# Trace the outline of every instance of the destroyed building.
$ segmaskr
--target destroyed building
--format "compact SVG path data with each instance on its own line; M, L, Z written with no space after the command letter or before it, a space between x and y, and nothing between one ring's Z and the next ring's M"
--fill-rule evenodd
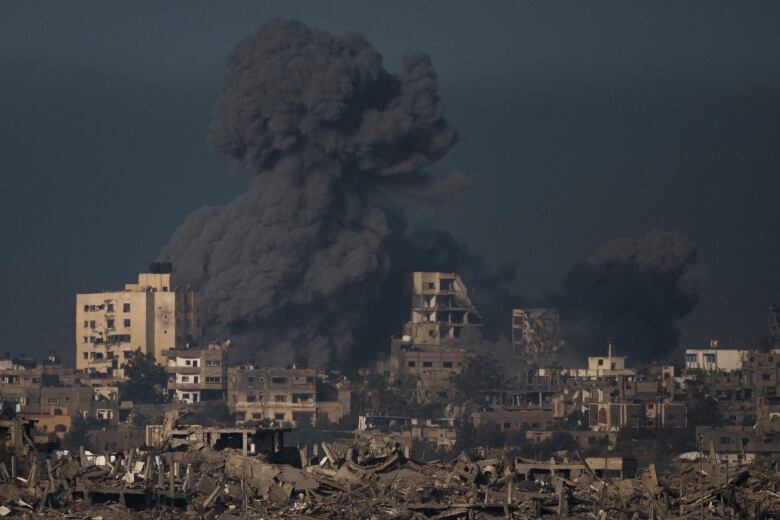
M563 345L560 329L560 317L557 309L539 308L530 309L513 309L512 314L512 342L514 355L523 361L526 366L538 366L552 361L557 353Z
M135 351L151 354L159 364L164 364L165 358L162 351L196 341L199 337L196 320L196 301L194 291L176 286L171 263L151 263L147 272L139 274L137 283L127 283L122 291L113 291L76 294L76 368L122 376L122 367Z
M480 336L481 317L469 297L467 287L456 273L414 272L407 276L404 289L410 300L410 315L401 338L392 338L388 367L390 380L413 378L416 388L413 397L419 403L445 402L453 397L454 388L450 380L451 375L462 372L470 355L469 349Z

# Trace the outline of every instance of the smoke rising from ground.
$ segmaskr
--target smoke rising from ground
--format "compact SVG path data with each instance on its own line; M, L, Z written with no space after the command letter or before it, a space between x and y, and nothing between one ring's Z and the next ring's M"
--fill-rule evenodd
M387 349L390 335L399 333L408 315L408 301L401 291L403 274L412 271L449 271L461 273L484 319L485 343L508 346L512 308L528 304L513 291L514 264L493 269L444 231L407 226L403 204L409 200L434 202L462 193L469 185L463 174L434 175L424 170L456 144L457 134L446 122L431 61L425 54L408 54L398 75L384 70L381 55L359 34L333 36L296 22L277 20L265 24L227 57L227 75L208 139L214 152L238 159L253 175L246 192L223 207L204 208L189 215L159 257L174 263L178 283L198 288L200 321L206 339L231 337L235 356L257 363L283 365L295 362L310 366L360 366ZM613 240L567 273L560 290L543 304L559 308L568 350L583 355L604 350L608 338L636 360L662 356L674 347L680 334L675 324L697 304L702 271L695 246L674 232L654 231L641 240Z
M200 318L207 337L233 337L233 343L256 361L272 359L276 364L296 362L321 367L333 359L344 360L351 349L379 349L377 345L355 345L355 331L370 329L372 318L365 309L380 298L386 280L392 275L389 245L406 227L400 200L412 194L418 199L437 200L459 193L468 185L462 175L436 176L424 171L458 140L444 118L435 73L427 54L407 54L400 75L384 70L381 56L360 34L333 36L296 22L277 20L265 24L227 57L227 74L214 123L209 131L209 144L216 153L234 157L255 174L247 192L223 207L201 209L188 216L159 256L174 263L178 282L198 288Z
M550 297L546 304L560 308L562 328L569 352L581 357L590 353L604 352L608 341L612 340L620 353L628 355L635 362L661 360L676 347L680 336L677 321L688 315L698 302L704 274L696 245L675 232L656 230L640 239L615 239L603 245L587 260L572 267L563 280L560 292Z

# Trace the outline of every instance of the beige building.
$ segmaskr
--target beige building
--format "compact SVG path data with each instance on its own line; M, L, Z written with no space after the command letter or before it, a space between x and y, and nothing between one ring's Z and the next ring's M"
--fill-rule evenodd
M149 272L139 274L137 283L126 284L123 291L78 294L76 298L76 369L121 375L124 362L136 351L152 354L160 365L165 363L164 351L197 340L194 291L177 289L173 284L171 263L155 263L150 265Z
M440 345L458 342L461 338L468 340L471 335L478 332L481 325L481 318L469 297L468 291L460 276L454 273L428 272L415 272L406 278L405 292L411 297L411 317L405 328L405 334L411 342L417 345Z
M512 339L514 355L522 359L528 364L537 366L550 362L563 345L560 329L560 318L557 309L541 308L534 308L530 309L514 309L512 316Z
M313 369L260 368L249 366L228 368L227 390L229 406L239 422L269 419L282 423L291 423L302 424L306 422L315 423L317 414L316 383L317 372Z
M204 348L177 348L164 351L166 359L166 369L169 379L167 387L169 393L174 399L190 404L206 400L224 400L227 382L226 361L229 341L223 343L213 342Z

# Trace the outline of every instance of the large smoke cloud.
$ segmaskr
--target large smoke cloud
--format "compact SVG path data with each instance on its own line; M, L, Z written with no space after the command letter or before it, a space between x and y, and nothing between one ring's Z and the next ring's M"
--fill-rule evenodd
M239 350L258 361L297 362L322 367L334 358L343 360L353 347L377 350L380 345L355 345L356 332L364 342L381 333L387 342L387 318L376 310L401 262L392 270L391 248L401 240L406 227L400 200L410 198L434 200L461 192L467 184L461 175L435 176L424 171L458 140L445 120L431 61L425 54L406 55L400 75L384 70L381 56L359 33L339 37L313 30L300 23L278 20L264 24L256 33L238 46L227 59L227 75L214 122L209 132L209 144L216 153L234 157L254 173L248 191L224 207L202 209L188 216L159 256L174 263L179 283L198 287L201 323L208 337L232 337Z
M617 239L604 244L587 260L572 267L563 280L560 293L550 297L547 304L560 308L562 326L569 350L580 355L605 351L607 342L612 340L619 351L629 355L635 361L659 360L676 347L680 336L677 321L689 314L698 302L704 271L699 262L698 251L694 244L675 232L654 230L642 239Z
M492 269L446 232L427 228L407 229L402 200L445 200L468 187L463 175L436 176L424 170L456 143L458 137L445 121L434 70L426 54L407 55L400 75L384 70L381 56L359 33L336 37L295 22L276 20L264 25L227 57L227 77L209 136L210 147L218 154L234 157L253 173L247 192L225 206L201 209L188 216L159 257L174 262L178 283L198 287L200 321L207 339L231 336L239 358L276 365L297 362L320 368L333 361L358 367L386 349L390 335L399 333L408 313L408 302L401 292L403 273L419 270L452 271L461 273L484 317L484 334L490 341L510 333L511 308L527 303L512 291L514 265ZM696 305L701 277L696 247L675 233L657 231L640 240L615 240L602 247L587 261L573 266L558 292L543 303L560 308L563 331L570 349L581 354L602 351L610 338L620 350L640 359L661 356L676 345L679 333L675 323Z

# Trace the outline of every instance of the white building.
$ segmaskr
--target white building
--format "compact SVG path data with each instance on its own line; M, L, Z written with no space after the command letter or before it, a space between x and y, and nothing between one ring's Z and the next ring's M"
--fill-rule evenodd
M722 371L732 371L741 370L748 351L737 349L720 349L717 340L710 341L710 348L698 349L686 349L685 354L685 366L686 370L701 370L709 372Z

